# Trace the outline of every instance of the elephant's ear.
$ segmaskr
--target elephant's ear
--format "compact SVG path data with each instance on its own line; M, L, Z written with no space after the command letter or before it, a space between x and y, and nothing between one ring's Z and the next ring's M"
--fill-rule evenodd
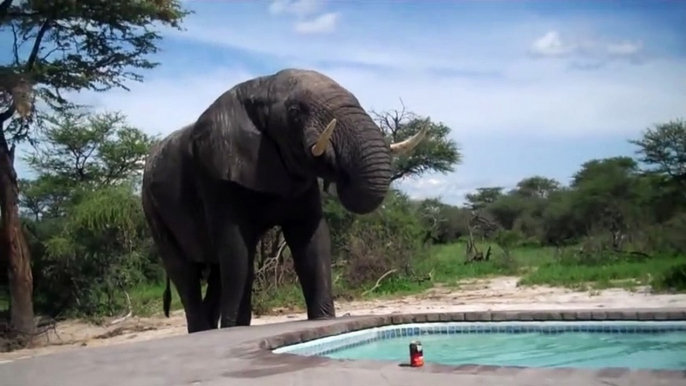
M293 183L280 157L276 143L263 132L266 121L260 121L260 114L248 113L264 107L260 101L256 100L249 101L247 106L236 98L235 94L230 90L217 99L200 117L195 124L191 138L191 151L196 164L213 178L234 182L246 188L265 193L286 195L293 190Z

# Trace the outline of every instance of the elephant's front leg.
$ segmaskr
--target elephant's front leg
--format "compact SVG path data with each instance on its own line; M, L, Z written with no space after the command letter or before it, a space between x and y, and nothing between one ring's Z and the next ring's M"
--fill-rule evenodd
M217 229L214 233L214 245L219 263L221 283L220 318L220 328L233 327L244 323L239 314L242 305L245 301L245 291L251 291L249 287L252 283L251 276L252 272L250 268L253 261L255 250L255 244L242 228L235 224L225 224Z
M236 321L236 326L248 326L251 324L252 312L252 293L254 278L254 257L256 250L256 246L249 250L249 263L247 279L244 288L240 304Z
M328 226L320 212L317 216L290 223L282 227L285 239L291 250L294 261L294 266L300 282L307 306L308 320L335 318L335 311L332 293L331 260L331 244Z

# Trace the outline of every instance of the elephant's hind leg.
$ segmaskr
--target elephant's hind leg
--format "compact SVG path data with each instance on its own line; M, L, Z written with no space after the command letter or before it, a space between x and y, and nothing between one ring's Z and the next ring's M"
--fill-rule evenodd
M203 304L204 312L209 324L210 328L214 329L218 328L220 313L221 287L221 278L218 264L210 264L210 272L207 281L207 288L205 296L203 299Z
M191 333L210 329L207 318L204 317L200 279L200 272L197 265L185 257L173 235L158 214L155 208L150 205L149 198L144 194L143 202L146 216L154 241L158 248L166 271L169 278L176 288L185 311L188 332Z

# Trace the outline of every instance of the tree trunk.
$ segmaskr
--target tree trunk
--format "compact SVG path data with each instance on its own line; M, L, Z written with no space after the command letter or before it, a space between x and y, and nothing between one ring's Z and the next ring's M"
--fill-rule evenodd
M17 176L14 168L12 154L6 146L0 146L0 212L2 216L2 227L4 242L6 248L7 256L2 256L8 260L8 273L10 293L10 305L11 325L13 330L20 333L31 333L35 327L32 296L33 288L33 280L30 261L30 253L23 233L19 216Z

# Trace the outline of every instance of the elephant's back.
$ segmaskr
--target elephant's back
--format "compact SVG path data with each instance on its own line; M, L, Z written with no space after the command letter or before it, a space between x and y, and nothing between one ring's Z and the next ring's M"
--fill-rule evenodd
M145 162L143 173L143 189L151 189L158 190L155 188L167 189L175 187L168 184L181 184L182 172L185 168L184 162L187 161L188 138L192 125L188 125L171 133L167 136L158 141L151 147Z

